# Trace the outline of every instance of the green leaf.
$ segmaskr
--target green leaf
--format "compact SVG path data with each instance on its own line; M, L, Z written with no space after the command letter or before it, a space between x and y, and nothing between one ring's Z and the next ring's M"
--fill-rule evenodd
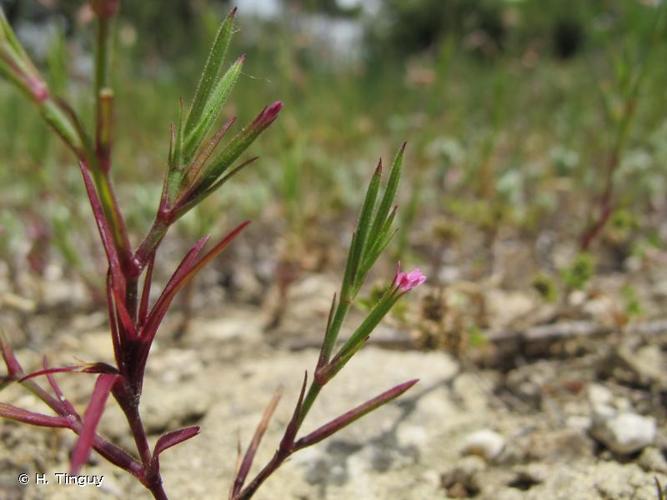
M213 184L240 156L254 141L277 117L282 107L282 103L278 101L269 106L265 107L255 119L252 123L247 126L237 134L203 172L197 188L201 187L205 190Z
M196 90L192 105L185 124L185 132L188 136L199 121L204 111L206 104L209 100L213 88L217 80L227 52L233 34L236 9L235 7L222 23L219 29L206 62Z
M371 334L374 329L389 311L401 296L401 294L395 293L395 286L390 286L362 323L344 344L337 355L334 358L331 363L333 365L337 364L337 360L344 358L346 363L349 359L348 355L357 351Z
M369 272L379 257L384 251L399 229L393 229L395 230L389 231L379 238L369 251L361 265L360 272L366 274Z
M370 243L362 261L360 272L365 274L368 273L388 244L396 233L397 229L391 229L397 213L398 207L394 205L394 207L385 221L381 229L374 234L374 241Z
M393 161L386 187L375 217L371 230L370 235L371 240L380 240L382 235L381 232L384 228L388 216L395 199L400 179L403 159L406 143L403 144Z
M184 152L184 157L187 163L192 158L204 139L210 132L215 123L220 111L228 99L239 78L245 58L245 56L241 56L227 71L215 86L208 101L207 101L200 119L188 133L185 139Z
M80 135L75 124L73 124L69 116L52 100L46 100L41 107L41 111L44 118L50 126L52 126L65 142L74 150L79 152L85 148Z
M373 212L376 202L379 190L382 170L382 164L380 160L374 173L368 188L357 226L356 236L350 249L349 258L352 298L354 293L362 284L365 275L358 273L359 265L360 262L366 252L367 241L370 229ZM346 294L342 292L341 295L346 299L351 298Z
M3 10L0 6L0 42L7 41L12 48L16 51L19 56L24 59L29 60L29 58L25 50L17 38L6 17Z

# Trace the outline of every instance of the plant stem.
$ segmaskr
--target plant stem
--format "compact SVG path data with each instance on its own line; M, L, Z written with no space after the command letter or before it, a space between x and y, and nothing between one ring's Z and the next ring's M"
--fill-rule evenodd
M104 172L108 172L110 165L110 141L112 96L109 78L110 54L110 27L111 19L106 17L98 17L97 46L95 65L95 85L94 89L96 105L96 152L99 162L100 169Z
M155 499L156 500L169 500L163 486L161 479L160 481L147 487Z
M169 222L158 216L154 222L151 228L132 258L132 263L134 267L134 272L138 275L148 262L151 257L166 234L169 228Z
M151 465L151 453L146 433L140 416L139 407L140 394L135 391L131 383L126 379L115 388L113 393L115 398L126 417L135 441L135 443L145 471L148 471Z
M283 462L291 455L291 452L285 452L278 450L266 465L248 485L239 493L233 497L233 500L247 500L252 497L267 478L280 467Z
M338 336L344 320L350 308L351 300L346 293L341 293L341 301L337 307L331 324L325 335L320 355L320 359L318 365L327 363L335 346Z
M98 435L94 437L92 447L101 455L111 463L129 472L143 482L144 472L142 466L134 459L119 447ZM27 380L20 383L45 403L55 412L61 416L67 417L70 422L70 429L78 435L81 430L81 423L75 420L76 416L70 414L64 407L60 401L52 396L40 386L32 380Z
M89 163L95 184L106 216L113 233L115 243L120 256L123 267L129 269L132 254L126 227L124 220L115 196L109 174L111 166L111 137L113 100L110 79L111 35L112 16L98 16L95 67L94 97L96 105L95 112L96 134L95 161Z
M299 429L307 415L323 387L323 386L315 380L313 380L305 397L302 406L299 417L298 424Z

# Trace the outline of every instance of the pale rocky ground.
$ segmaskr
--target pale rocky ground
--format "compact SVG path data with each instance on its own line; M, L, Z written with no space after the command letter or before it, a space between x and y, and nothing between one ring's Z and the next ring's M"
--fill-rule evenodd
M385 348L385 344L368 345L323 392L304 426L307 431L396 384L417 377L421 382L404 396L321 443L294 456L262 488L256 498L264 500L415 499L475 498L493 500L534 499L657 499L655 480L667 485L667 447L665 361L665 330L644 338L606 337L570 346L574 356L527 359L510 368L482 368L465 356L456 359L444 352ZM220 317L197 318L179 343L168 338L170 324L150 359L142 406L146 424L154 439L167 430L196 423L202 426L201 435L164 453L161 460L166 489L172 499L226 499L235 463L238 435L246 445L266 404L279 386L284 386L284 395L255 463L263 464L274 451L295 401L304 370L312 371L318 353L314 345L322 329L334 284L306 276L289 291L293 300L279 329L266 333L266 310L256 306L224 307ZM103 488L54 485L53 473L68 471L68 452L73 444L73 434L0 421L0 500L45 499L151 498L139 484L94 456L84 473L104 475ZM16 354L27 369L39 366L41 353L48 353L53 366L78 360L110 360L111 349L102 314L81 314L58 328L58 333L39 343L39 354L28 341ZM492 318L504 326L533 308L530 296L494 290L490 302ZM66 393L77 406L84 407L94 379L89 375L59 374ZM132 450L121 415L111 403L100 426L103 434ZM630 436L618 435L619 444L601 436L600 428L622 413L635 415ZM1 400L26 408L40 408L32 397L12 386L1 393ZM42 472L52 479L50 486L17 486L16 477L19 472ZM377 332L378 338L409 334L390 321ZM44 318L33 317L29 322L35 335L50 327ZM627 445L633 450L622 455L609 450Z

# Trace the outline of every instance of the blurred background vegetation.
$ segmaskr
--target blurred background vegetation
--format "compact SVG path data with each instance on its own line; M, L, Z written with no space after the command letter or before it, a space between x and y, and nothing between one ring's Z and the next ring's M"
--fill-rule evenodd
M169 124L176 118L178 98L191 96L207 48L221 19L233 4L239 6L239 32L232 51L249 55L244 73L227 112L247 121L267 103L280 98L287 105L280 119L253 149L262 159L185 220L182 229L186 243L203 231L215 231L244 216L258 220L287 255L323 257L296 263L305 267L326 265L328 250L343 246L340 228L348 228L361 200L361 192L379 154L387 159L404 140L409 141L407 178L401 194L402 222L394 251L401 259L425 265L434 283L490 275L496 271L495 245L521 244L527 251L507 277L514 285L553 275L575 289L594 263L601 269L635 269L651 249L665 249L667 202L667 28L655 24L661 9L657 2L632 0L241 0L236 2L206 0L122 1L115 39L114 76L118 104L114 174L136 240L143 234L156 207L166 162ZM43 273L50 263L66 263L83 277L96 275L84 256L97 251L85 241L94 236L78 172L71 157L49 134L36 112L5 83L0 81L0 254L12 276L27 260L35 273ZM10 21L55 88L90 119L93 24L87 6L79 0L0 0ZM609 177L614 185L611 216L595 243L595 259L577 257L582 233L595 217ZM567 249L559 261L558 244Z

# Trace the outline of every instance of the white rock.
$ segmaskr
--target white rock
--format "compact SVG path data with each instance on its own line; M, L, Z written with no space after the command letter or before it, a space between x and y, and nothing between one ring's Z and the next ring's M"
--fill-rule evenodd
M656 434L656 424L654 419L650 417L646 417L632 413L626 412L604 419L600 418L596 418L593 425L592 432L593 436L601 442L612 451L619 454L630 454L641 450L653 442Z
M614 398L612 393L609 389L602 385L596 384L591 384L588 388L588 399L590 403L593 407L600 405L610 405Z
M476 455L482 457L487 461L491 461L500 455L505 446L505 438L497 432L488 429L484 429L473 433L467 436L460 452L464 455Z

